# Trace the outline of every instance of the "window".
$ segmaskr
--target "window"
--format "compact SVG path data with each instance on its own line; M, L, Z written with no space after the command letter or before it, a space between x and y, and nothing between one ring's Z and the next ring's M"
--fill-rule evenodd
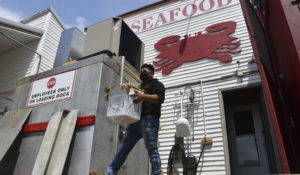
M244 166L244 165L248 165L259 164L259 158L257 148L255 130L253 119L252 111L248 110L248 111L237 112L233 114L234 118L234 122L236 138L236 143L238 160L238 164Z

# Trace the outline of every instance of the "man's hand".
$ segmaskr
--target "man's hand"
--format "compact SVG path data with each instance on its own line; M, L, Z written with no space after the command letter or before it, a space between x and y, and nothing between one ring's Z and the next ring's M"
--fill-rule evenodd
M134 93L135 94L130 95L134 97L135 97L133 101L135 103L137 103L141 101L142 99L143 101L144 94L141 93L135 90Z
M135 97L133 101L135 103L137 103L141 101L142 100L144 100L154 104L158 104L159 99L158 95L154 94L150 95L151 94L144 94L137 91L133 91L136 92L130 96L134 96Z
M119 84L121 88L127 88L125 89L130 88L127 86L129 85L125 83L121 83Z

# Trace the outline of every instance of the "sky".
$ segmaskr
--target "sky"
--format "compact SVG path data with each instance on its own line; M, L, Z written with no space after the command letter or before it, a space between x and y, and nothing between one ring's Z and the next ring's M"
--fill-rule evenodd
M156 2L161 0L0 0L0 17L12 20L18 22L27 18L39 12L44 10L49 7L53 7L56 12L61 19L67 27L71 27L75 26L82 30L85 27L103 20L111 17L120 15Z

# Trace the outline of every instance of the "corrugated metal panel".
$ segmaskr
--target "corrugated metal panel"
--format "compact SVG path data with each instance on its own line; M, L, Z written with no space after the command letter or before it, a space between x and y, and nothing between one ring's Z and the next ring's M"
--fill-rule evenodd
M252 46L251 45L247 28L240 5L239 3L197 16L194 16L190 19L189 34L193 34L201 31L205 34L205 28L213 24L226 21L235 21L237 25L235 32L231 35L236 37L240 40L242 52L238 54L234 54L232 62L228 63L222 63L218 60L206 59L185 63L181 66L173 70L171 74L162 76L161 72L156 72L155 76L167 86L165 102L162 107L161 128L159 138L159 148L162 160L162 169L166 172L169 154L170 150L174 143L175 128L174 121L174 116L179 116L180 112L179 107L179 101L176 101L175 94L184 88L184 84L198 81L215 80L203 84L203 90L205 102L207 137L213 138L214 143L210 149L206 150L203 158L201 174L226 174L226 169L224 151L223 133L221 123L221 117L219 97L218 91L221 89L230 88L251 84L260 83L260 77L258 71L243 77L233 76L227 79L219 79L220 77L228 75L234 75L237 70L244 72L254 71L258 69L255 63L249 63L253 56ZM144 63L152 63L159 52L154 49L154 44L162 38L173 35L179 35L182 37L186 34L189 18L171 23L170 23L138 33L137 34L145 45ZM195 132L195 140L191 146L191 153L197 157L200 155L200 141L204 134L204 129L202 109L202 105L199 101L193 112L196 122L194 130ZM170 10L183 5L195 2L191 0L189 1L177 1L168 5L132 16L124 20L129 24L130 23L161 12ZM193 89L200 91L200 85L192 85ZM183 85L181 88L167 88L174 86ZM240 62L239 67L236 61Z

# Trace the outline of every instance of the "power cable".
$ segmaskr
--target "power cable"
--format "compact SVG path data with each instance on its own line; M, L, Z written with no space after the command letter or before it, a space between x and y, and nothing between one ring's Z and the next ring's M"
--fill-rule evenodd
M195 0L194 1L192 6L192 10L190 16L189 14L188 25L186 31L185 37L186 36L187 36L189 31L190 23L192 15L193 14L194 8L196 5L195 4Z
M12 37L0 31L0 34L15 42L19 44L25 48L38 55L39 57L39 59L37 71L36 73L38 73L40 66L40 65L42 58L41 54L40 54L28 46L18 41Z
M169 155L167 170L167 175L174 175L173 172L177 174L175 175L179 175L179 173L174 166L176 160L174 159L176 159L176 155L178 155L179 150L181 153L182 163L184 172L182 173L185 175L186 175L185 160L186 158L185 151L182 145L178 144L174 144L172 148Z
M204 144L201 150L200 155L197 162L196 162L191 166L193 167L188 167L190 166L188 163L188 157L186 156L184 147L180 144L175 144L171 149L170 153L169 154L168 164L167 169L167 175L179 175L179 173L174 165L176 162L176 156L178 156L180 152L181 154L181 158L183 169L183 175L188 175L189 168L193 169L194 173L198 172L197 171L197 168L199 165L201 158L203 155L206 144ZM201 172L200 173L201 175Z

